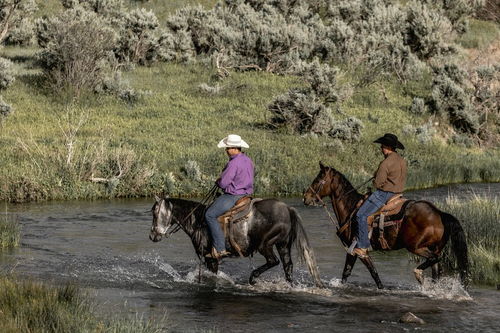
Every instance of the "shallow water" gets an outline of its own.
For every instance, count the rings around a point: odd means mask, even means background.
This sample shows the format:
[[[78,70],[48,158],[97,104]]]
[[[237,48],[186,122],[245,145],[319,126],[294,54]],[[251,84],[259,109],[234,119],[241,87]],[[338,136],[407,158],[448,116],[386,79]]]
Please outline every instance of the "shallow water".
[[[151,242],[148,238],[151,220],[152,199],[126,200],[106,200],[90,202],[58,202],[8,206],[8,211],[17,215],[22,226],[22,247],[0,257],[2,270],[14,269],[22,277],[32,277],[54,283],[72,281],[87,288],[98,300],[102,311],[125,316],[137,316],[156,319],[167,329],[178,332],[211,330],[225,332],[269,331],[278,332],[303,331],[340,332],[400,332],[413,331],[436,332],[475,331],[480,332],[499,331],[500,291],[476,287],[466,293],[454,277],[445,278],[437,285],[418,286],[411,271],[417,264],[410,262],[406,250],[389,253],[374,253],[374,259],[381,278],[387,289],[378,291],[365,267],[357,263],[347,285],[341,285],[339,281],[344,263],[345,253],[334,233],[334,229],[322,208],[304,207],[299,198],[283,200],[298,209],[318,260],[321,276],[327,287],[323,289],[314,288],[305,267],[294,259],[296,286],[290,287],[284,281],[282,269],[278,266],[263,274],[255,286],[248,286],[247,280],[252,269],[264,262],[259,254],[252,259],[225,259],[217,276],[202,270],[202,284],[198,283],[199,275],[198,262],[189,239],[182,231],[158,243]],[[499,197],[500,184],[474,184],[445,187],[408,193],[407,197],[437,201],[443,200],[450,195],[460,199],[476,195]],[[397,323],[402,314],[409,310],[427,322],[423,325]]]

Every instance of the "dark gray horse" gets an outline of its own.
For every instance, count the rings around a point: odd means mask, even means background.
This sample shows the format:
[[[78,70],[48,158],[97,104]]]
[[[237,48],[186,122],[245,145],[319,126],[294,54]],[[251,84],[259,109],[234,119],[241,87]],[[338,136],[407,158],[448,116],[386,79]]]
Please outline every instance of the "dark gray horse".
[[[301,223],[301,218],[295,209],[276,199],[265,199],[254,203],[252,212],[247,220],[236,223],[232,227],[235,242],[239,245],[242,254],[246,257],[253,254],[257,251],[266,258],[266,263],[253,271],[249,279],[249,284],[254,284],[257,277],[267,270],[279,264],[273,248],[276,247],[284,268],[286,280],[291,283],[293,267],[291,256],[291,247],[296,242],[299,253],[306,263],[317,287],[322,286],[313,251],[309,244],[306,234]],[[215,273],[218,271],[218,260],[204,257],[210,252],[212,246],[204,216],[206,206],[196,202],[182,199],[162,198],[157,198],[152,210],[153,221],[149,238],[155,242],[161,241],[163,235],[167,237],[181,228],[191,239],[198,258],[205,258],[205,263],[208,269]],[[235,250],[230,250],[234,256],[238,256]]]

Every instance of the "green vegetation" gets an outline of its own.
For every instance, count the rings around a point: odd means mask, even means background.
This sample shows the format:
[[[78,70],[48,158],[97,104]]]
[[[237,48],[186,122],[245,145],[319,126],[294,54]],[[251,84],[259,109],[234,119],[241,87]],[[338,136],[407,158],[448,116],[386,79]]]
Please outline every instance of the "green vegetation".
[[[52,286],[37,282],[21,280],[12,274],[3,275],[3,272],[0,276],[0,332],[10,333],[19,332],[97,332],[115,332],[146,333],[162,331],[156,324],[141,318],[131,319],[102,319],[97,314],[95,304],[91,302],[89,297],[82,292],[80,288],[70,284],[60,287]],[[0,253],[5,249],[19,246],[20,232],[18,221],[8,215],[1,215],[0,220]]]
[[[161,332],[160,328],[149,322],[140,319],[126,320],[105,320],[97,318],[94,306],[82,292],[79,288],[73,285],[68,285],[61,287],[52,287],[40,283],[28,281],[20,281],[12,277],[0,277],[0,332],[76,332],[123,332],[138,333]]]
[[[493,200],[477,197],[467,201],[461,201],[451,198],[447,201],[442,209],[452,214],[459,219],[466,235],[469,253],[470,269],[472,283],[479,284],[496,285],[500,283],[500,230],[498,227],[500,219],[500,201],[497,199]],[[444,263],[450,266],[454,261],[449,251],[444,253]]]
[[[464,47],[470,49],[475,48],[477,49],[485,47],[489,45],[497,39],[499,38],[500,34],[499,26],[493,22],[476,20],[472,19],[469,23],[469,30],[463,35],[458,39],[458,43]]]
[[[455,54],[454,36],[461,33],[470,5],[443,8],[442,2],[375,2],[376,10],[366,11],[367,2],[340,1],[329,7],[324,0],[307,3],[279,1],[260,1],[226,0],[223,7],[210,11],[216,1],[62,1],[39,1],[34,17],[51,16],[35,22],[39,46],[7,46],[0,50],[0,55],[13,62],[4,61],[0,73],[5,84],[0,103],[0,199],[15,202],[39,200],[140,196],[166,191],[172,195],[193,196],[204,194],[216,178],[227,159],[215,144],[228,133],[239,133],[251,146],[247,153],[256,161],[256,195],[297,195],[309,184],[317,172],[319,160],[340,169],[355,185],[370,177],[382,157],[373,140],[387,131],[396,133],[408,148],[403,152],[410,165],[408,188],[428,187],[449,183],[500,180],[500,162],[497,101],[499,67],[489,63],[479,69],[452,63],[467,57],[466,53]],[[470,30],[458,41],[464,45],[487,47],[498,41],[498,24],[473,19]],[[86,37],[90,33],[67,35],[75,31],[87,31],[86,18],[101,17],[95,29],[113,30],[115,35],[109,43]],[[291,29],[291,38],[283,42],[282,23]],[[176,11],[184,6],[202,4],[197,9]],[[12,71],[16,73],[16,81],[10,80]],[[36,55],[42,49],[45,56]]]
[[[9,215],[0,215],[0,251],[3,249],[11,248],[15,247],[19,245],[20,236],[20,232],[19,225],[16,219],[15,219]]]

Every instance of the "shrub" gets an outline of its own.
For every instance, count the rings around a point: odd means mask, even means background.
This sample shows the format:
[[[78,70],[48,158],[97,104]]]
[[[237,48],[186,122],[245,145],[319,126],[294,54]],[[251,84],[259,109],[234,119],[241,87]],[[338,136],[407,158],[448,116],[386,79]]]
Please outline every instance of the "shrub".
[[[20,21],[18,25],[14,26],[9,32],[6,37],[5,42],[6,44],[27,46],[32,45],[35,41],[35,24],[31,18],[25,18]]]
[[[185,165],[182,169],[182,171],[188,179],[197,182],[201,182],[202,180],[202,173],[199,165],[196,161],[192,160],[188,160]]]
[[[30,17],[37,9],[37,5],[35,0],[4,0],[0,2],[0,43],[4,42],[6,38],[8,38],[13,29],[22,29],[23,23],[26,23],[26,19]]]
[[[409,109],[410,113],[418,115],[422,115],[422,114],[426,113],[426,108],[425,101],[421,98],[415,97],[413,100],[411,105]]]
[[[11,114],[13,110],[11,106],[11,105],[8,104],[4,102],[3,98],[0,95],[0,115],[4,117],[6,117]]]
[[[460,70],[456,65],[452,64],[436,68],[434,74],[433,86],[432,91],[432,96],[435,107],[435,111],[445,114],[453,126],[460,131],[465,133],[476,134],[479,130],[479,121],[476,113],[471,109],[470,100],[470,96],[464,86],[465,71]]]
[[[364,126],[362,122],[358,119],[354,117],[350,117],[343,121],[339,121],[334,124],[332,128],[328,134],[332,137],[344,141],[351,142],[355,141],[359,141],[361,135],[361,131]]]
[[[13,64],[10,60],[3,58],[0,57],[0,90],[4,90],[8,88],[15,80],[15,72],[13,68]]]
[[[77,97],[82,90],[94,90],[102,81],[104,77],[104,71],[108,62],[109,53],[115,46],[116,35],[103,19],[95,13],[79,8],[64,11],[58,16],[47,19],[41,19],[37,21],[37,34],[39,43],[42,49],[38,56],[39,61],[51,85],[56,89],[64,88],[73,91]]]
[[[136,9],[124,15],[119,32],[120,37],[118,41],[118,46],[114,51],[120,61],[129,61],[133,63],[145,64],[154,62],[162,57],[161,45],[163,40],[158,32],[159,24],[158,20],[153,12],[142,9]]]
[[[284,126],[291,128],[293,132],[303,134],[311,132],[317,134],[327,134],[331,131],[334,124],[334,120],[331,111],[330,106],[336,103],[338,99],[338,89],[336,85],[337,68],[332,68],[326,64],[322,64],[316,58],[312,63],[299,62],[294,68],[309,86],[306,88],[297,88],[289,90],[288,92],[275,98],[267,108],[273,115],[269,122],[276,128]]]

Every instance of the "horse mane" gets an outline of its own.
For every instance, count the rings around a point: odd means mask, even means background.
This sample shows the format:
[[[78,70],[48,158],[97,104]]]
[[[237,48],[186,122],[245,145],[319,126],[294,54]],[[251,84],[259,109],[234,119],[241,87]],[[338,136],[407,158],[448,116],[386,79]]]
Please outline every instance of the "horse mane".
[[[339,184],[342,189],[343,193],[338,193],[339,197],[341,197],[345,202],[347,208],[348,206],[349,211],[352,211],[356,206],[359,200],[364,196],[358,192],[347,178],[339,171],[332,167],[328,167],[334,172],[334,177],[338,175],[338,180]]]
[[[204,216],[207,206],[201,203],[195,201],[178,198],[168,198],[167,200],[173,203],[173,210],[176,214],[179,221],[182,224],[181,228],[192,231],[191,238],[197,254],[198,256],[202,255],[202,248],[207,245],[209,241],[208,232]],[[191,212],[195,218],[186,218]]]

